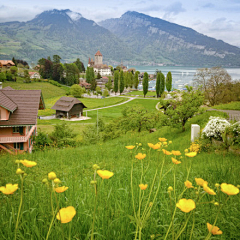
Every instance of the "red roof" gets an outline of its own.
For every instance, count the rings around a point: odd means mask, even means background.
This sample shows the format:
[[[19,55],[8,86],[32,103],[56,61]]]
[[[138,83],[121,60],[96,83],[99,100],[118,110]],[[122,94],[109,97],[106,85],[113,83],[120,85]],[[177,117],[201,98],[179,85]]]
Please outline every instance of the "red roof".
[[[96,56],[102,56],[101,51],[100,53],[99,49],[95,55]]]

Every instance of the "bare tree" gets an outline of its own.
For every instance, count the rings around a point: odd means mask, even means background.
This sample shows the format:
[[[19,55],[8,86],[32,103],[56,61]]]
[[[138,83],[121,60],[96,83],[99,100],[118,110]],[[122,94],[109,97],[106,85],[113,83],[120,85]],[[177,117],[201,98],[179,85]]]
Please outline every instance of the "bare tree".
[[[228,74],[226,70],[220,67],[214,67],[210,68],[207,68],[197,69],[197,71],[194,78],[194,85],[197,86],[201,86],[205,94],[205,97],[208,101],[211,106],[222,102],[227,92],[227,88],[231,82],[231,76]]]

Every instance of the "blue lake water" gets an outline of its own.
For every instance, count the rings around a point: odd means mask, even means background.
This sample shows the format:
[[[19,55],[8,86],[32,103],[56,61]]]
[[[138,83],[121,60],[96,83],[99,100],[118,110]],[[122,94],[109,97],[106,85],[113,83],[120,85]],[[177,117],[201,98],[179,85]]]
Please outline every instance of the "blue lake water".
[[[164,66],[128,66],[128,68],[134,68],[140,72],[146,72],[149,74],[154,74],[157,68],[159,70],[166,76],[169,71],[172,73],[172,78],[173,88],[177,89],[181,89],[180,90],[185,88],[185,85],[192,85],[192,82],[195,74],[197,70],[198,69],[202,67],[188,67],[168,66],[170,67]],[[232,78],[232,80],[240,80],[240,68],[225,68],[228,73]],[[155,80],[153,80],[149,82],[149,90],[155,90],[155,84],[156,84]],[[141,86],[139,86],[139,89],[141,89]]]

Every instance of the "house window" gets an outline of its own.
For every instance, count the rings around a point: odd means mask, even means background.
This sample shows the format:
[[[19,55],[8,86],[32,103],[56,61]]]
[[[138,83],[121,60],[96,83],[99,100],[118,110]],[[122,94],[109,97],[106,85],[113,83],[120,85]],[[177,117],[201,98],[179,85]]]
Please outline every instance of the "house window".
[[[20,127],[13,127],[13,133],[19,133],[20,131]]]
[[[23,143],[22,142],[20,143],[14,143],[14,148],[17,149],[24,150]]]

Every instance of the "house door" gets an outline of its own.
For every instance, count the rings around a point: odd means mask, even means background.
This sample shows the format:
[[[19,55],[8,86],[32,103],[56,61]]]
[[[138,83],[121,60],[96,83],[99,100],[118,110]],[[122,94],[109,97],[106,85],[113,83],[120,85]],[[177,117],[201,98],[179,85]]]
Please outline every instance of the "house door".
[[[14,143],[14,148],[17,149],[24,150],[24,145],[23,144],[25,143],[20,142],[22,143]]]

